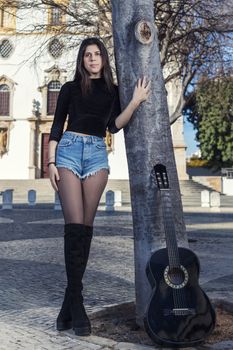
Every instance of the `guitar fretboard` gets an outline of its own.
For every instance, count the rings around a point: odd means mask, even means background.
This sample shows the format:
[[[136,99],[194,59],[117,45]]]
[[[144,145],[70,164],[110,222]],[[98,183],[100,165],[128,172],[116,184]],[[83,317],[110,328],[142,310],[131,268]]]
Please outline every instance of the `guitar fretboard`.
[[[161,195],[162,211],[164,227],[165,233],[166,243],[168,251],[169,264],[171,268],[175,268],[175,267],[179,268],[180,264],[180,262],[178,248],[175,229],[173,217],[172,212],[172,205],[170,195],[170,190],[168,189],[161,189],[160,191]]]
[[[182,279],[182,274],[180,268],[180,262],[178,246],[177,242],[174,222],[173,217],[172,204],[170,196],[170,189],[161,189],[160,191],[161,195],[162,211],[164,226],[166,242],[168,254],[169,266],[170,269],[176,268],[179,270],[175,273]],[[173,299],[175,308],[179,310],[185,308],[187,304],[186,296],[183,289],[176,289],[172,288],[173,295]]]

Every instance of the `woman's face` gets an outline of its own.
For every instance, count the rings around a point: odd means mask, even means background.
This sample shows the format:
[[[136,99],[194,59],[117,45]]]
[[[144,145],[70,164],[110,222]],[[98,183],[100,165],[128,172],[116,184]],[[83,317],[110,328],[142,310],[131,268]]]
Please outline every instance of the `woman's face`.
[[[87,46],[84,54],[83,61],[85,69],[86,69],[90,76],[90,78],[97,78],[101,77],[102,63],[102,58],[100,50],[98,46],[94,44],[92,45]]]

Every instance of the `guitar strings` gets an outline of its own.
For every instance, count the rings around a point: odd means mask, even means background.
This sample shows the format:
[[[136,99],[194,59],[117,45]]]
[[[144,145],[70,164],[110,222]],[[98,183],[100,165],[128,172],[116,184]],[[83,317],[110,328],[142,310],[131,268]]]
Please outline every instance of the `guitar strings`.
[[[171,216],[170,212],[172,212],[172,207],[170,197],[169,190],[162,190],[161,193],[162,205],[162,210],[164,226],[168,253],[169,264],[169,268],[178,268],[180,271],[180,265],[181,267],[179,256],[179,252],[174,229],[174,223],[171,224],[170,216]],[[184,287],[176,289],[172,287],[173,297],[174,304],[175,308],[183,308],[187,305],[186,301],[186,297],[183,288]],[[183,277],[183,271],[182,273],[182,279]],[[164,192],[164,197],[162,194]],[[166,217],[164,216],[166,212]],[[167,239],[170,238],[170,242],[169,239]]]
[[[163,217],[164,221],[163,219],[164,224],[166,241],[167,245],[168,255],[169,265],[169,269],[174,268],[177,264],[175,263],[176,259],[175,253],[173,249],[172,248],[172,243],[173,239],[171,239],[171,244],[169,238],[170,227],[169,227],[167,218],[170,216],[170,211],[167,204],[168,204],[168,202],[163,200],[167,197],[166,194],[165,190],[161,191],[162,203],[163,211],[162,209]],[[173,287],[172,289],[173,295],[173,301],[175,308],[179,308],[181,304],[181,301],[178,292],[177,294]],[[163,193],[165,196],[165,198],[164,198]],[[166,202],[166,206],[165,204]]]
[[[185,302],[185,297],[183,289],[176,289],[172,288],[173,298],[176,309],[177,308],[184,306],[185,304],[187,305]],[[170,129],[170,124],[168,125],[165,117],[162,122],[163,131],[162,133],[163,145],[165,145],[166,150],[168,145],[168,140],[171,140]],[[176,239],[173,220],[172,218],[172,228],[174,231],[173,238],[175,238],[175,243],[173,243],[175,247],[174,252],[172,248],[171,251],[171,256],[174,260],[175,262],[177,255],[178,257],[179,267],[180,269],[180,262],[178,249]],[[167,192],[168,202],[171,203],[169,189],[165,191],[165,195]],[[165,207],[164,202],[164,200],[162,200],[162,205],[163,209]],[[167,174],[165,174],[165,180],[169,180],[167,178]],[[164,217],[164,226],[166,226],[166,221]],[[162,192],[164,191],[160,191],[162,198]],[[167,233],[166,235],[166,242],[167,240]],[[169,262],[169,269],[170,267],[170,260]],[[169,186],[169,182],[167,181],[168,186]],[[171,208],[171,214],[172,212],[172,206]],[[169,218],[170,216],[170,212],[168,216]],[[163,212],[163,217],[164,215],[164,210]]]

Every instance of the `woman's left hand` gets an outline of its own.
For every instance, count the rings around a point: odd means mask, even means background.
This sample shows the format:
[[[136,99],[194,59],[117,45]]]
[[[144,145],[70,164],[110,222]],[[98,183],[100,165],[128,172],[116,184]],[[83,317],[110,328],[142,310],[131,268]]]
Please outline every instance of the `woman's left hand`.
[[[142,78],[138,79],[137,83],[135,87],[132,99],[132,102],[137,106],[139,106],[143,101],[147,100],[148,96],[149,96],[150,92],[151,81],[147,81],[145,76]]]

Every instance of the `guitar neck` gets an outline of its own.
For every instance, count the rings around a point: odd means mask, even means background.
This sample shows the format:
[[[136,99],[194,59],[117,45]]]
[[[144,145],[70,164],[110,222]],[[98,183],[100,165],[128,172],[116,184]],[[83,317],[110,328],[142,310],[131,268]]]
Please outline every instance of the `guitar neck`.
[[[172,212],[172,204],[170,196],[170,190],[168,189],[161,189],[160,191],[161,195],[162,211],[163,219],[165,234],[166,242],[168,253],[169,263],[170,267],[178,267],[180,266],[180,262],[177,242],[175,228]]]

